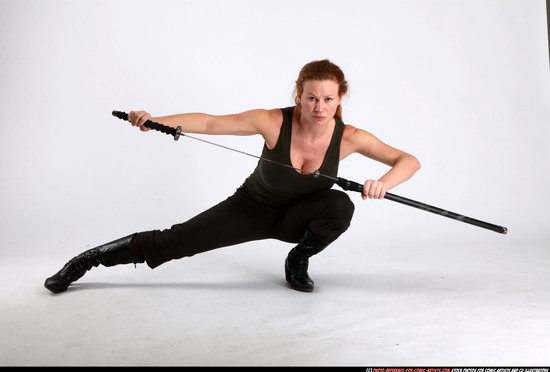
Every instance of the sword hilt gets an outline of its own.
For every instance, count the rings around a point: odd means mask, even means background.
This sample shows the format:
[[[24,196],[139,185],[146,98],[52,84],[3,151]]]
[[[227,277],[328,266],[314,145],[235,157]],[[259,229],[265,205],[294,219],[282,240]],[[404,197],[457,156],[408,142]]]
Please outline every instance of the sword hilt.
[[[144,124],[145,127],[173,136],[176,142],[182,134],[181,131],[181,127],[174,128],[149,120],[147,120]],[[127,112],[117,111],[112,111],[112,115],[122,120],[129,121]]]

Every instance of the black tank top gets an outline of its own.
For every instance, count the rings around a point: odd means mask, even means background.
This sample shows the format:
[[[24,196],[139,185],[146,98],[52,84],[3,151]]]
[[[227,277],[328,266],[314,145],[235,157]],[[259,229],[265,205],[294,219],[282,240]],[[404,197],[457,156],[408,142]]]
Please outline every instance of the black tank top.
[[[331,188],[333,183],[323,179],[315,178],[310,174],[301,174],[294,169],[269,162],[260,159],[257,166],[251,175],[245,180],[243,187],[257,200],[272,206],[282,206],[290,204],[306,196],[319,191]],[[292,131],[292,123],[294,107],[283,108],[283,121],[278,141],[275,147],[270,150],[264,142],[262,157],[280,163],[292,166],[290,158],[290,150]],[[319,169],[321,173],[333,176],[337,176],[339,161],[342,134],[345,127],[344,123],[336,119],[336,123],[332,137],[323,162]]]

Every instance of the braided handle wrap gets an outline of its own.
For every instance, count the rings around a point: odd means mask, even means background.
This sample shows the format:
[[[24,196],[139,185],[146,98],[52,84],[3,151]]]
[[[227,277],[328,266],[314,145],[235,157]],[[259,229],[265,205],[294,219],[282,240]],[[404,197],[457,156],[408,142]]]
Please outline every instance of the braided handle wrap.
[[[145,127],[173,136],[175,141],[177,141],[182,133],[181,132],[181,127],[175,128],[170,127],[159,123],[154,122],[148,119],[144,124]],[[128,121],[128,115],[126,112],[116,111],[112,111],[112,115],[118,118],[123,120]]]

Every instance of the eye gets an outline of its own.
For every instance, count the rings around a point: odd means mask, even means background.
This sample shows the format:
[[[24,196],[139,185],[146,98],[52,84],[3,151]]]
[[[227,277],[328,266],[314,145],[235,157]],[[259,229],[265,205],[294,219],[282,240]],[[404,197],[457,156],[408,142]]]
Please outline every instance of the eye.
[[[327,98],[326,99],[327,104],[328,103],[334,100],[332,99],[334,98],[329,97]]]
[[[308,100],[312,102],[315,102],[316,100],[316,98],[314,97],[308,97]]]

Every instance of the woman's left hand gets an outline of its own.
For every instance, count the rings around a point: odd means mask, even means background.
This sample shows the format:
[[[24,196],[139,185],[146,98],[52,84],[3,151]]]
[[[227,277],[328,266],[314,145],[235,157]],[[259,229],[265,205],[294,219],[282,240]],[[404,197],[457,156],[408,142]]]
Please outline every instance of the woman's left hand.
[[[385,195],[388,189],[383,183],[377,180],[372,180],[368,179],[363,186],[363,190],[362,197],[364,201],[367,197],[371,199],[382,199]]]

